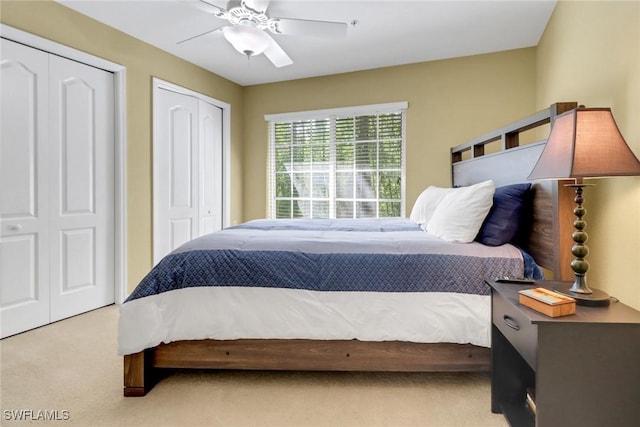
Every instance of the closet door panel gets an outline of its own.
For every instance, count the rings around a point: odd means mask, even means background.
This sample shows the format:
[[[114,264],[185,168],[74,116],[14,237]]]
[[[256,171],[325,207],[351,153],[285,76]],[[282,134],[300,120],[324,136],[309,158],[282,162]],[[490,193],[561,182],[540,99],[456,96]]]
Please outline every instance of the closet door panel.
[[[57,117],[59,121],[60,165],[61,215],[83,214],[95,214],[96,156],[96,140],[97,130],[95,89],[79,78],[73,77],[59,82],[60,109]]]
[[[198,100],[190,96],[166,90],[158,90],[158,99],[154,100],[154,254],[155,263],[174,249],[199,235],[198,210],[198,193],[199,189],[198,174]]]
[[[190,110],[188,106],[178,104],[171,107],[168,113],[168,123],[170,126],[170,134],[168,135],[170,176],[167,182],[169,187],[171,198],[169,208],[177,210],[186,209],[185,214],[188,215],[193,207],[193,191],[195,184],[192,178],[193,170],[193,146],[192,142],[195,137],[194,126],[194,112]]]
[[[51,320],[54,321],[113,303],[114,299],[114,164],[114,105],[113,74],[56,56],[50,56],[50,127],[52,139],[52,169],[50,174],[51,190],[52,229],[51,298]]]
[[[1,326],[0,335],[3,337],[49,323],[49,256],[48,161],[48,142],[46,101],[48,96],[48,54],[2,38],[0,48],[1,53],[0,72],[0,193],[0,298]]]
[[[222,123],[222,112],[220,108],[199,100],[199,116],[200,178],[199,216],[200,220],[199,236],[222,229],[223,217],[222,203],[223,197],[223,182],[222,178],[223,174]]]

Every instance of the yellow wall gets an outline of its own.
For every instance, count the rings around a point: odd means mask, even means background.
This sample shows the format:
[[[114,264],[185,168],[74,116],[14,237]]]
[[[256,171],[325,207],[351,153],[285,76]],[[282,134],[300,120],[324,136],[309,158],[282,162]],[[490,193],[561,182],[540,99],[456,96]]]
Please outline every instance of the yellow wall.
[[[266,217],[266,186],[267,126],[264,120],[264,114],[353,106],[400,101],[408,101],[407,124],[407,206],[407,217],[415,200],[422,190],[429,185],[450,186],[450,147],[461,143],[535,112],[536,51],[534,47],[504,52],[307,79],[246,87],[244,95],[244,136],[243,165],[247,172],[243,192],[244,220]]]
[[[152,237],[151,112],[152,77],[158,77],[230,104],[232,113],[231,138],[231,171],[232,177],[231,212],[232,220],[239,221],[242,217],[241,191],[242,173],[241,157],[242,145],[242,87],[196,66],[51,1],[3,1],[0,5],[0,19],[2,23],[117,63],[126,67],[127,153],[127,181],[128,203],[127,220],[128,286],[131,291],[152,266]]]
[[[557,6],[537,49],[537,104],[539,108],[557,100],[575,100],[587,106],[611,108],[621,132],[636,155],[640,157],[640,1],[607,1],[587,2],[561,1]],[[588,274],[590,286],[603,289],[628,304],[640,309],[640,285],[637,270],[640,266],[640,176],[593,180],[598,185],[585,190],[589,241],[591,269]]]

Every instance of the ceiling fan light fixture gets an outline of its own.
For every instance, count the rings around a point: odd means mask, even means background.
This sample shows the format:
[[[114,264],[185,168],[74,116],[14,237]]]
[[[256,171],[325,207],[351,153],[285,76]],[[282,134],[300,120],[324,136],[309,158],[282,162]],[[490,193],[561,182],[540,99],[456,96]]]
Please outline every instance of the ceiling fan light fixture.
[[[292,60],[274,38],[270,34],[279,34],[331,38],[345,38],[348,25],[342,22],[318,21],[295,18],[271,18],[266,14],[271,0],[238,0],[228,1],[226,9],[217,5],[221,0],[200,0],[197,4],[199,8],[221,19],[228,21],[229,26],[219,26],[214,29],[201,33],[178,42],[179,44],[220,31],[235,50],[249,58],[256,55],[263,54],[275,67],[279,68],[293,64]]]
[[[254,26],[248,25],[237,25],[235,26],[225,27],[223,33],[227,41],[239,52],[245,55],[250,56],[261,54],[266,50],[270,43],[270,37]]]

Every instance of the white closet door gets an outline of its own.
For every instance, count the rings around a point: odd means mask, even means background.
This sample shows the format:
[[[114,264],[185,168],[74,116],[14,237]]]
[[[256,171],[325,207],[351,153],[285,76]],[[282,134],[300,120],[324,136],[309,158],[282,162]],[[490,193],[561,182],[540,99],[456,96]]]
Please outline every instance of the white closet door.
[[[49,190],[48,161],[49,135],[47,127],[48,54],[2,39],[0,46],[1,53],[0,90],[0,285],[1,337],[6,336],[49,323],[49,215],[48,198]]]
[[[201,100],[199,100],[199,121],[200,157],[199,161],[200,175],[200,225],[199,234],[204,235],[222,229],[223,219],[223,209],[222,205],[223,195],[223,169],[222,115],[222,109]]]
[[[51,248],[51,321],[57,320],[110,304],[114,302],[114,100],[113,77],[111,73],[56,56],[51,55],[49,81],[50,158]]]
[[[114,134],[114,74],[16,43],[2,39],[0,143],[0,285],[1,337],[7,336],[112,303],[115,299],[114,273],[115,269]]]
[[[154,263],[159,262],[161,258],[182,244],[199,235],[199,203],[198,130],[198,100],[190,96],[160,89],[154,102]]]

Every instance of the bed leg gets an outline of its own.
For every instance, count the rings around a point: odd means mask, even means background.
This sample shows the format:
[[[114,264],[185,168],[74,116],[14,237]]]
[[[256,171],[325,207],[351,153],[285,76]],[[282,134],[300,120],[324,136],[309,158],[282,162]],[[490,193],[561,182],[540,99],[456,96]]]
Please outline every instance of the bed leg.
[[[124,396],[144,396],[151,390],[157,381],[157,376],[156,371],[152,366],[152,350],[145,350],[138,353],[130,354],[124,356]]]

